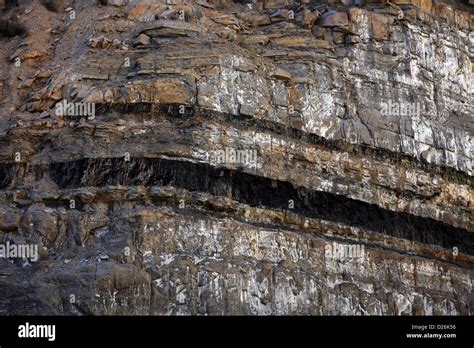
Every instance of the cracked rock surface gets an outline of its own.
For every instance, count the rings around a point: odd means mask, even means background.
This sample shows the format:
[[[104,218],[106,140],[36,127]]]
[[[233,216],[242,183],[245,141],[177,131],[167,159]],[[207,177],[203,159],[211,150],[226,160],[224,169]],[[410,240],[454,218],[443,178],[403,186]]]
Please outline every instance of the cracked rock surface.
[[[472,279],[474,275],[473,166],[474,124],[473,83],[474,6],[467,1],[396,0],[392,1],[310,0],[108,0],[107,6],[86,0],[64,1],[57,13],[49,11],[37,1],[20,0],[18,5],[1,9],[1,17],[14,19],[26,27],[26,34],[0,39],[0,243],[38,245],[38,260],[0,257],[0,314],[129,315],[473,315]],[[58,105],[78,105],[58,112]]]

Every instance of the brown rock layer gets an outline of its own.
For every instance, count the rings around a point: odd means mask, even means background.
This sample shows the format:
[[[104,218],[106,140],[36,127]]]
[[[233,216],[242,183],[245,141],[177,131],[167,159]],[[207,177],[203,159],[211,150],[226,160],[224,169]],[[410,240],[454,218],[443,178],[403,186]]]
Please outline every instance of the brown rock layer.
[[[66,1],[56,14],[33,0],[2,10],[2,16],[26,26],[27,34],[0,39],[3,46],[0,74],[0,237],[4,244],[38,246],[38,258],[0,257],[0,314],[186,314],[445,315],[472,314],[472,284],[474,257],[473,187],[472,6],[468,1],[395,0],[382,2],[289,0],[241,1],[220,0],[172,1],[109,0],[106,6],[83,1]]]

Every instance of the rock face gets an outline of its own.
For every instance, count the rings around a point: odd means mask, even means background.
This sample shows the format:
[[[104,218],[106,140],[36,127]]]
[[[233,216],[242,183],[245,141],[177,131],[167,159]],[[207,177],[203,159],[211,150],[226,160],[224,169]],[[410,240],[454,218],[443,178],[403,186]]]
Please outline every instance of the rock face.
[[[473,5],[467,1],[396,0],[392,1],[232,0],[109,0],[106,5],[83,0],[65,1],[57,12],[51,12],[36,1],[22,1],[1,11],[4,18],[15,18],[28,29],[26,34],[2,39],[0,82],[0,237],[3,244],[38,246],[38,259],[0,256],[0,314],[144,315],[297,314],[332,315],[473,315],[472,281],[474,274],[473,166],[474,107],[473,100]]]

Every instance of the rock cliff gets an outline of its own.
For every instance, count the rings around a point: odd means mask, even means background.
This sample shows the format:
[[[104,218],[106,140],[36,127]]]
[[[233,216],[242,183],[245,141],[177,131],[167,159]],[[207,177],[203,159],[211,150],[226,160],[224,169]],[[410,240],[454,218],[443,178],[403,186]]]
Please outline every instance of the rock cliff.
[[[473,100],[474,22],[472,1],[378,0],[181,0],[35,1],[2,1],[0,80],[0,235],[3,244],[38,246],[38,258],[0,257],[0,314],[62,314],[75,315],[175,314],[451,315],[473,315],[472,281],[474,273],[473,169],[474,105]]]

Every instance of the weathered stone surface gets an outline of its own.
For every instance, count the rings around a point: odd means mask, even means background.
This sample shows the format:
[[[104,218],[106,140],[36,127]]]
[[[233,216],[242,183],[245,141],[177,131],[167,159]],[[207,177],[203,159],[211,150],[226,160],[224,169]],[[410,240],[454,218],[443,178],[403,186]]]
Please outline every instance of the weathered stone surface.
[[[0,258],[0,314],[148,315],[267,314],[355,315],[472,315],[472,283],[474,259],[473,183],[472,8],[465,2],[412,0],[357,6],[350,1],[318,3],[298,0],[230,1],[109,1],[106,7],[80,0],[74,3],[77,19],[67,21],[37,5],[27,12],[22,4],[6,13],[28,24],[28,36],[3,39],[0,67],[0,240],[39,245],[39,260]],[[61,101],[94,104],[94,115],[55,112]],[[342,247],[364,246],[364,255],[338,258],[327,252],[336,240]]]
[[[318,24],[323,27],[347,27],[349,24],[348,16],[347,13],[341,12],[332,11],[328,11],[321,16]]]
[[[138,45],[149,45],[151,41],[149,36],[144,34],[140,34],[137,38],[136,43]]]

